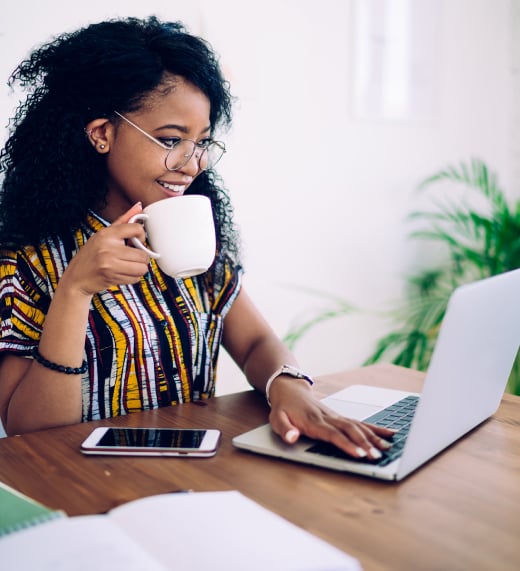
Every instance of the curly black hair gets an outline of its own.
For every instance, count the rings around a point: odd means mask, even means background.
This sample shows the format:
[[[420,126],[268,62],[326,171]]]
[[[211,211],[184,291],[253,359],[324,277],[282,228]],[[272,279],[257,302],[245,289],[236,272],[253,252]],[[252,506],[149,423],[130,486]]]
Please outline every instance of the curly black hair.
[[[227,81],[223,78],[216,54],[204,40],[190,34],[181,22],[162,22],[153,16],[146,19],[129,18],[104,21],[60,36],[36,50],[16,68],[9,80],[11,86],[17,83],[28,92],[25,102],[20,104],[12,121],[10,135],[0,155],[0,172],[4,175],[0,200],[0,243],[12,247],[38,244],[48,237],[68,235],[83,223],[89,210],[106,203],[106,169],[104,157],[95,152],[85,136],[84,128],[91,120],[102,117],[114,119],[114,110],[124,113],[139,110],[149,95],[160,85],[166,74],[180,75],[199,88],[210,100],[210,121],[213,132],[217,127],[228,127],[231,122],[232,98]],[[214,171],[206,171],[197,176],[187,193],[207,195],[213,203],[219,249],[236,260],[239,254],[238,235],[233,220],[233,210],[227,193]]]

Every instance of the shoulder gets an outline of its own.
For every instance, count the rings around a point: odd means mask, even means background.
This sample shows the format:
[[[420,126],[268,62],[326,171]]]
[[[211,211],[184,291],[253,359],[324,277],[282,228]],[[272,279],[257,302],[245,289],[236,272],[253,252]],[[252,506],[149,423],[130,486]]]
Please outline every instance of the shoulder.
[[[0,249],[0,285],[1,297],[8,295],[12,295],[23,290],[27,292],[33,292],[37,290],[41,290],[44,282],[45,270],[40,251],[36,248],[31,246],[17,249]]]
[[[0,247],[0,263],[1,267],[0,270],[2,274],[10,270],[15,267],[17,262],[19,251]]]
[[[36,246],[30,245],[14,249],[0,249],[0,279],[4,282],[18,283],[23,289],[32,288],[46,292],[50,284],[55,284],[63,272],[68,262],[68,256],[63,242],[59,239],[49,239]]]
[[[29,246],[16,249],[0,248],[0,278],[5,278],[13,275],[19,266],[28,265],[38,265],[39,256],[38,256],[36,247]]]
[[[28,298],[41,299],[41,286],[42,280],[36,277],[40,272],[34,270],[34,265],[31,261],[31,252],[25,248],[16,250],[4,249],[0,249],[0,313],[2,321],[8,315],[10,308],[17,304],[21,300],[27,300]]]

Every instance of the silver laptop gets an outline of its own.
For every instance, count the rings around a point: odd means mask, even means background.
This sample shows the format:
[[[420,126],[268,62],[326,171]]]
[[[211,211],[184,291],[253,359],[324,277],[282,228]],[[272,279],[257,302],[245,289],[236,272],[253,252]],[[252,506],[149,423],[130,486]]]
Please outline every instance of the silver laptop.
[[[361,385],[351,386],[322,399],[326,405],[344,416],[396,427],[400,430],[394,438],[395,443],[379,462],[353,460],[332,445],[303,438],[294,445],[287,445],[265,425],[235,437],[232,442],[236,447],[250,451],[327,468],[388,480],[400,480],[425,463],[458,439],[494,414],[499,405],[520,345],[520,269],[461,286],[451,296],[425,380],[421,394]]]

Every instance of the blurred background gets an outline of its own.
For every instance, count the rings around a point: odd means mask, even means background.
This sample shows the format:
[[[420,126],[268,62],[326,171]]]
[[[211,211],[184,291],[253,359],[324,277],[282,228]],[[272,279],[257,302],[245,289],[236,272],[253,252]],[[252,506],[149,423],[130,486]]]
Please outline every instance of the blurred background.
[[[518,85],[520,11],[515,0],[321,0],[265,0],[258,2],[195,0],[90,0],[84,3],[55,0],[19,0],[4,6],[0,23],[0,111],[3,140],[20,96],[5,84],[18,63],[34,47],[61,33],[111,17],[156,15],[163,19],[184,21],[190,31],[207,39],[217,52],[236,99],[234,127],[222,135],[229,151],[218,166],[232,197],[243,241],[246,288],[280,337],[339,299],[362,310],[322,321],[297,340],[294,349],[302,367],[315,376],[361,365],[391,325],[380,314],[402,298],[407,277],[435,251],[423,250],[409,238],[408,213],[428,205],[433,196],[416,191],[420,181],[445,166],[480,157],[497,175],[506,195],[513,201],[519,198],[518,169],[519,140]],[[220,394],[248,387],[243,377],[227,355],[221,355],[218,390]]]

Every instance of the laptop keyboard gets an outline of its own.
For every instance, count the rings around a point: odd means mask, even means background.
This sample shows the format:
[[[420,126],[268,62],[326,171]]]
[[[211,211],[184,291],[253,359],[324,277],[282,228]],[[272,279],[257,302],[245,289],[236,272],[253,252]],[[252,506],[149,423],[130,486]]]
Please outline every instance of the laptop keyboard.
[[[411,395],[404,398],[390,406],[367,418],[363,421],[378,426],[394,429],[400,431],[395,434],[391,440],[393,444],[391,448],[385,451],[381,450],[383,456],[379,459],[363,458],[354,458],[345,453],[332,444],[325,442],[317,442],[305,450],[308,452],[345,459],[352,461],[356,461],[384,466],[392,462],[401,456],[409,430],[412,419],[419,401],[419,396]]]

